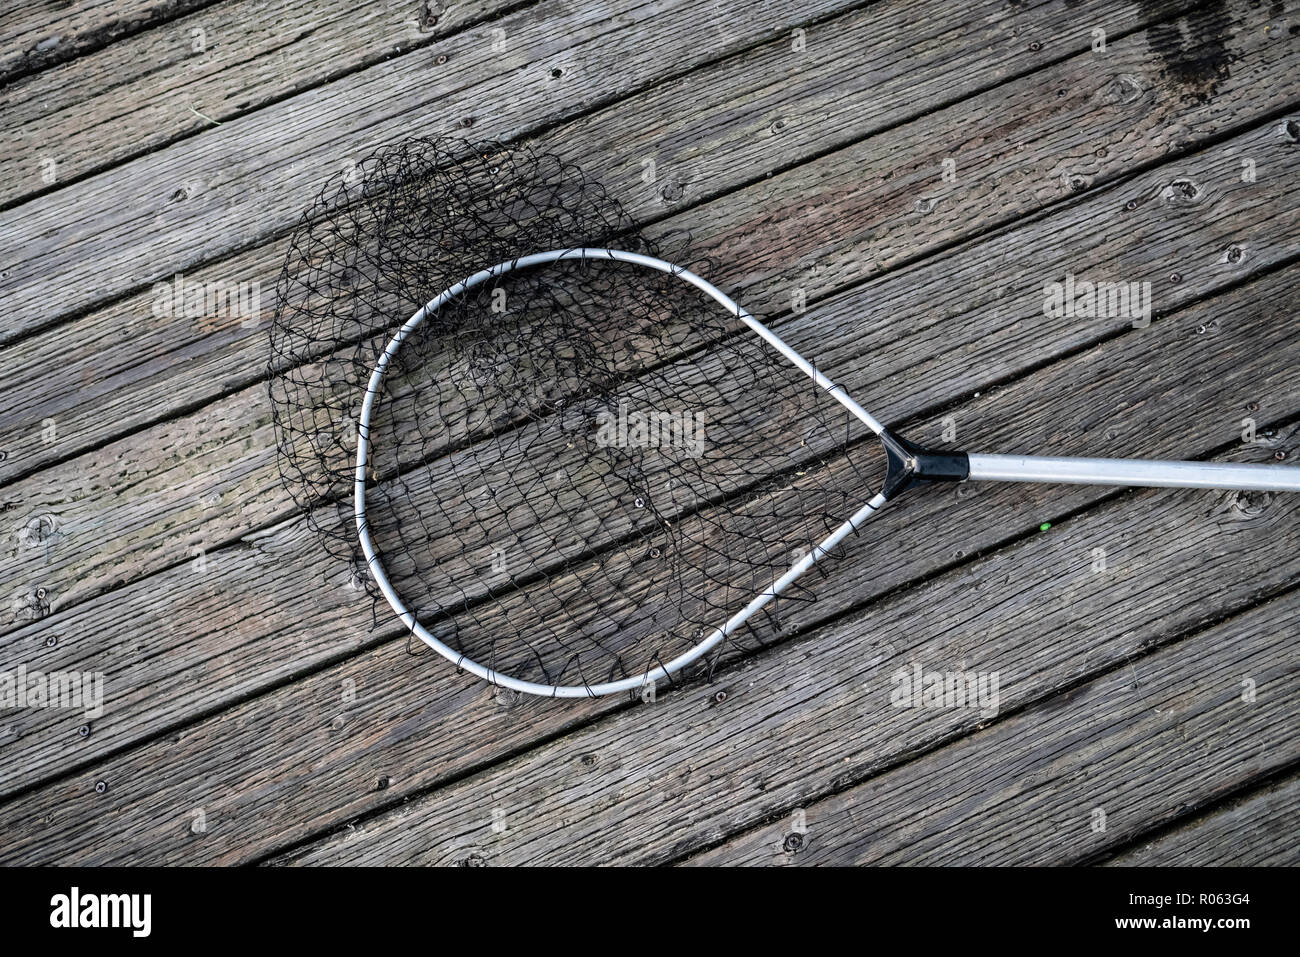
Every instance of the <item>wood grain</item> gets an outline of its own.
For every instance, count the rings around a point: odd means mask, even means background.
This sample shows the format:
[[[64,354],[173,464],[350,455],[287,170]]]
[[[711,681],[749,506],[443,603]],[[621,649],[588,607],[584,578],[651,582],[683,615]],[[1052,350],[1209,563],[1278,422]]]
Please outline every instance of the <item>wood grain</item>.
[[[1300,850],[1295,835],[1300,832],[1300,778],[1291,775],[1213,809],[1150,841],[1144,841],[1106,862],[1110,866],[1296,866],[1300,861]]]
[[[1,343],[286,231],[327,177],[364,156],[374,146],[410,134],[412,116],[423,117],[420,133],[471,132],[474,139],[515,139],[768,39],[790,50],[792,29],[857,5],[849,0],[787,0],[737,8],[718,0],[657,0],[638,4],[612,19],[603,8],[545,0],[493,23],[507,38],[504,51],[496,52],[485,29],[452,35],[436,47],[448,62],[437,65],[432,46],[310,90],[0,213],[0,261],[6,262],[8,282],[0,293]],[[914,70],[924,63],[950,70],[954,43],[968,63],[994,70],[1026,69],[1090,46],[1092,30],[1064,3],[1023,8],[988,2],[971,18],[932,17],[942,0],[868,7],[880,28],[869,35],[894,39],[883,60]],[[1162,0],[1115,4],[1098,12],[1116,33],[1177,12],[1183,5]],[[900,31],[897,13],[904,5],[917,28]],[[1048,46],[1019,36],[1022,31],[1053,38]],[[931,87],[951,93],[950,78]],[[627,172],[640,175],[640,157]],[[485,101],[500,107],[484,112]]]
[[[1300,168],[1300,155],[1271,122],[1185,160],[1132,179],[1121,188],[1069,207],[1056,217],[1033,221],[840,293],[811,310],[776,324],[777,331],[887,422],[950,402],[1132,325],[1126,318],[1084,320],[1043,316],[1043,284],[1066,273],[1122,276],[1127,281],[1151,281],[1156,310],[1168,311],[1300,252],[1300,223],[1289,211],[1291,168]],[[9,627],[62,610],[134,580],[232,544],[238,536],[289,517],[293,509],[280,479],[263,387],[254,385],[197,412],[153,427],[17,482],[4,490],[13,536],[0,546],[8,571],[0,585],[10,604]],[[1172,181],[1198,183],[1200,201],[1190,204],[1163,199]],[[1252,183],[1240,182],[1240,158],[1249,153],[1274,172]],[[1233,245],[1246,252],[1234,263],[1226,253]],[[29,598],[44,588],[39,606]],[[1002,267],[990,275],[990,261]]]
[[[834,861],[1022,863],[1076,859],[1174,814],[1176,809],[1296,758],[1297,745],[1278,722],[1296,706],[1297,632],[1277,625],[1295,614],[1295,596],[1140,662],[1123,665],[1136,652],[1192,625],[1164,604],[1173,589],[1222,572],[1223,542],[1171,545],[1159,527],[1186,527],[1186,501],[1166,512],[1160,496],[1141,493],[1060,528],[1057,543],[1081,557],[1098,541],[1111,540],[1121,580],[1090,577],[1086,560],[1051,558],[1046,536],[1031,538],[1011,562],[996,554],[726,674],[709,687],[627,712],[543,746],[488,774],[465,779],[332,836],[290,858],[301,864],[457,864],[481,857],[486,865],[663,862],[750,826],[804,807],[811,828],[848,808],[861,825],[836,820],[819,855],[812,843],[807,858]],[[917,663],[932,671],[998,672],[1000,709],[1020,712],[983,733],[971,733],[994,718],[976,708],[902,708],[892,704],[893,675]],[[783,824],[742,838],[743,851],[719,850],[713,859],[771,861],[773,838]],[[1089,801],[1110,805],[1106,835],[1097,841],[1088,828]],[[1146,746],[1169,753],[1179,742],[1202,761],[1149,762]],[[1238,702],[1243,674],[1269,690],[1252,708]],[[1295,520],[1296,507],[1279,497],[1273,535]],[[848,786],[921,751],[930,753],[851,790]],[[1060,696],[1042,693],[1096,672],[1111,671]],[[1119,634],[1111,628],[1116,601],[1128,605]],[[492,828],[497,808],[507,816],[504,833]],[[837,790],[825,810],[812,801]],[[1300,564],[1283,573],[1294,583]],[[961,735],[952,749],[933,749]]]
[[[459,0],[449,3],[354,4],[338,1],[305,5],[287,0],[242,0],[208,6],[0,88],[0,141],[9,146],[0,156],[0,204],[8,205],[60,184],[119,164],[286,97],[429,44],[517,4],[496,0]],[[53,182],[40,161],[55,160]]]
[[[150,312],[156,280],[258,278],[270,289],[289,227],[326,172],[413,128],[533,140],[600,175],[653,235],[713,256],[719,280],[884,419],[922,440],[984,450],[1269,461],[1296,454],[1296,180],[1300,43],[1285,4],[1142,2],[1012,4],[829,0],[737,10],[717,0],[667,0],[608,6],[466,0],[427,18],[422,11],[317,9],[310,21],[279,1],[199,4],[126,0],[68,12],[53,43],[54,7],[0,16],[0,183],[0,369],[7,396],[0,422],[0,661],[7,667],[101,671],[107,680],[105,714],[39,707],[0,712],[0,861],[181,863],[902,862],[970,863],[1287,862],[1294,773],[1296,505],[1289,496],[975,485],[925,490],[894,504],[815,583],[817,603],[785,602],[726,651],[712,683],[664,688],[654,703],[525,701],[455,672],[372,612],[348,570],[325,563],[306,523],[278,485],[265,400],[265,321],[161,321]],[[1052,318],[1043,313],[1044,284],[1065,275],[1152,282],[1156,322]],[[998,709],[895,707],[894,673],[915,665],[1002,675]],[[475,607],[490,629],[526,601],[550,615],[635,607],[636,592],[586,593],[578,564],[552,569],[548,588]],[[414,485],[410,506],[471,518],[438,473]],[[783,536],[779,504],[815,478],[775,491],[764,535]],[[815,480],[858,481],[842,456]],[[598,528],[601,546],[630,527],[613,521]]]
[[[1300,592],[1296,591],[1033,707],[987,729],[804,809],[801,840],[790,841],[789,821],[758,828],[692,860],[698,864],[968,864],[995,865],[1067,864],[1087,861],[1148,828],[1170,820],[1300,756],[1300,747],[1285,727],[1300,701],[1300,649],[1296,644]],[[1254,701],[1243,700],[1243,682],[1248,679],[1258,687]],[[1180,757],[1153,762],[1152,753]]]
[[[37,0],[23,4],[20,9],[5,12],[0,22],[0,82],[34,71],[41,70],[86,54],[212,3],[214,0],[115,0],[111,2],[70,5],[62,0]]]
[[[651,0],[611,19],[602,7],[547,0],[503,17],[491,29],[505,31],[506,45],[498,50],[488,29],[452,35],[439,48],[448,61],[439,65],[429,47],[294,96],[0,213],[0,261],[6,262],[7,282],[0,303],[7,313],[3,341],[288,230],[329,175],[348,169],[378,145],[410,135],[412,117],[423,117],[420,133],[473,132],[473,139],[511,139],[761,39],[798,20],[840,10],[849,0],[781,1],[762,10],[744,7],[729,30],[714,30],[720,0]],[[568,81],[557,83],[551,70],[568,68]],[[683,32],[698,39],[689,45],[678,42]],[[484,102],[501,104],[485,114]]]
[[[314,575],[303,529],[290,526],[251,542],[208,580],[187,569],[164,575],[150,589],[127,588],[114,605],[141,635],[162,634],[161,622],[193,604],[203,630],[190,645],[142,662],[128,652],[91,660],[132,662],[107,688],[122,698],[77,746],[88,768],[0,807],[0,822],[14,835],[13,859],[239,861],[337,825],[626,706],[616,699],[570,705],[503,695],[425,655],[412,661],[390,630],[378,633],[382,646],[117,756],[93,758],[227,700],[231,686],[249,689],[248,662],[280,660],[275,674],[289,679],[308,662],[344,654],[366,627],[367,610],[334,581]],[[1029,529],[1112,498],[1113,492],[1086,488],[972,487],[906,498],[877,518],[872,540],[852,549],[818,587],[818,603],[781,610],[787,636],[808,634],[822,621],[849,614],[864,625],[862,661],[874,660],[881,597],[900,590],[885,620],[905,637],[920,610],[939,600],[934,586],[903,587],[946,568],[954,624],[982,614],[1005,615],[1006,646],[1028,639],[1047,688],[1075,680],[1169,629],[1194,624],[1217,610],[1246,607],[1296,574],[1287,540],[1277,529],[1291,519],[1285,501],[1175,492],[1155,513],[1149,496],[1112,504],[1058,542],[1058,530],[1015,544]],[[1201,305],[1114,344],[1101,346],[978,399],[956,415],[960,437],[975,447],[1109,454],[1142,441],[1147,455],[1189,456],[1232,438],[1246,402],[1263,401],[1261,418],[1294,416],[1300,396],[1290,384],[1294,348],[1274,317],[1294,308],[1293,269]],[[1113,552],[1122,588],[1086,575],[1091,549],[1103,544]],[[815,661],[808,639],[834,647],[844,636],[839,626],[781,644],[796,661]],[[60,729],[35,725],[9,747],[55,754]],[[46,668],[58,659],[36,647],[46,631],[33,627],[16,635]],[[201,806],[212,826],[202,837],[184,830],[192,808]],[[944,424],[938,415],[913,430],[921,438],[937,438]],[[1166,583],[1161,601],[1142,600],[1146,577]],[[1002,546],[1010,552],[971,567],[968,557]],[[959,658],[960,630],[934,637]],[[220,627],[221,605],[242,604],[233,625]],[[63,715],[60,740],[73,739],[77,716]],[[1255,462],[1272,454],[1268,440],[1244,453]],[[287,767],[275,760],[290,740],[295,758]],[[1213,334],[1196,332],[1213,315],[1221,322]],[[50,757],[16,764],[50,770]],[[269,614],[275,631],[253,638]],[[888,637],[899,648],[913,647],[913,638]],[[60,643],[61,654],[76,653],[76,639]],[[1241,362],[1242,350],[1273,365]],[[1124,635],[1111,634],[1109,621],[1124,622]],[[112,785],[106,795],[94,794],[98,779]],[[717,688],[685,691],[693,701]],[[1138,362],[1147,362],[1147,376],[1133,377]],[[204,767],[200,782],[185,768]],[[811,679],[813,664],[795,669]]]
[[[850,97],[807,114],[784,116],[780,104],[824,94],[826,79],[807,67],[790,72],[763,111],[753,112],[760,80],[780,70],[789,50],[777,41],[564,125],[545,138],[574,161],[604,173],[641,220],[660,218],[650,230],[658,238],[691,234],[699,251],[714,254],[727,282],[743,288],[749,308],[773,317],[788,312],[796,289],[810,302],[984,230],[1114,182],[1120,176],[1295,100],[1300,48],[1270,43],[1249,9],[1228,44],[1236,66],[1214,97],[1188,104],[1184,86],[1159,79],[1163,61],[1148,30],[1109,44],[1104,83],[1096,74],[1095,54],[1085,53],[897,127],[890,127],[919,105],[913,89],[884,80],[870,97]],[[262,314],[250,323],[216,316],[200,320],[167,320],[152,316],[153,288],[71,322],[63,332],[61,362],[50,363],[46,340],[37,337],[0,347],[0,365],[10,380],[10,415],[0,422],[0,481],[10,481],[121,434],[248,386],[263,375],[272,290],[283,260],[282,242],[275,241],[202,268],[187,277],[194,282],[258,282],[265,295]],[[823,42],[834,45],[823,61],[866,71],[875,55],[865,11],[844,18]],[[886,128],[857,143],[747,187],[755,163],[776,155],[794,159],[817,149],[830,121],[840,137]],[[669,179],[658,191],[633,187],[611,156],[654,156]],[[706,97],[729,107],[705,129],[698,128]],[[1144,91],[1131,103],[1114,100],[1128,76]],[[939,158],[959,162],[957,184],[943,184]],[[675,98],[702,98],[690,109],[671,109]],[[667,204],[663,192],[681,187],[682,196]],[[1005,123],[1010,102],[1022,123]],[[965,131],[964,140],[951,142],[954,129]],[[673,207],[701,203],[679,214]]]

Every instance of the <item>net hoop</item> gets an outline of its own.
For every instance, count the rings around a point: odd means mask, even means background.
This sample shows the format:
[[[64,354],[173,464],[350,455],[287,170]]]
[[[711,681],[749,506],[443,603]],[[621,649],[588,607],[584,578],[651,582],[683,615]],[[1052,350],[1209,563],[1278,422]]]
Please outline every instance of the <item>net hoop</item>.
[[[609,260],[623,262],[666,273],[699,289],[743,322],[878,435],[884,427],[828,378],[721,290],[688,269],[648,255],[616,249],[583,247],[541,252],[511,259],[480,271],[449,287],[420,308],[391,338],[369,377],[357,429],[357,450],[354,483],[354,512],[359,542],[373,580],[402,623],[427,646],[460,668],[498,686],[533,695],[570,698],[591,697],[643,690],[698,661],[883,506],[885,495],[877,494],[763,592],[698,643],[671,661],[646,670],[643,674],[596,684],[552,685],[518,679],[480,664],[435,637],[410,611],[390,581],[371,538],[366,515],[366,490],[371,412],[389,366],[405,339],[446,302],[485,282],[508,273],[564,260]]]

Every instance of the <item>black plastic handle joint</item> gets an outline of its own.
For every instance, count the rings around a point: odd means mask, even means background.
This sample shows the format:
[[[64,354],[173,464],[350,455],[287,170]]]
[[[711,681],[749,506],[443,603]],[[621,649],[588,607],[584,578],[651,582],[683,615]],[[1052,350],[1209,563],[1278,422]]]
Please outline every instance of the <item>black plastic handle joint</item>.
[[[923,448],[885,429],[880,435],[887,453],[887,470],[883,493],[888,499],[916,485],[931,482],[961,482],[969,478],[969,458],[966,452],[939,452]]]

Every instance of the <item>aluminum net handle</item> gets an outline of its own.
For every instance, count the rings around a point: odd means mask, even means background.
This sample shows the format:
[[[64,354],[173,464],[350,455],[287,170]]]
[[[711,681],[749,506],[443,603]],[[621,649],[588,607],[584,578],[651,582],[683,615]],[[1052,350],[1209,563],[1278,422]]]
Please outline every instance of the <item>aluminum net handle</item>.
[[[446,302],[487,281],[510,272],[564,260],[610,260],[624,262],[666,273],[693,285],[736,316],[876,434],[881,434],[885,428],[841,389],[720,289],[683,267],[640,253],[601,248],[575,248],[530,254],[486,268],[453,285],[425,304],[395,333],[380,356],[367,384],[358,427],[358,443],[354,481],[354,508],[358,537],[371,575],[399,619],[420,640],[455,665],[495,685],[525,693],[553,697],[592,697],[641,689],[670,676],[701,658],[777,596],[879,510],[886,500],[883,492],[876,495],[749,603],[685,653],[638,676],[591,685],[551,685],[517,679],[472,660],[433,636],[407,607],[390,582],[370,536],[366,514],[366,476],[369,447],[369,425],[374,404],[390,362],[406,338]]]

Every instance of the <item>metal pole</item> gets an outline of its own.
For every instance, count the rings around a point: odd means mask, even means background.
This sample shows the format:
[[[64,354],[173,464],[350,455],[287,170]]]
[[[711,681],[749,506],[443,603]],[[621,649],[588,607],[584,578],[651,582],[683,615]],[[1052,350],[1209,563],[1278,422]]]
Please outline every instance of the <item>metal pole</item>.
[[[1300,466],[1118,459],[969,454],[970,480],[1156,487],[1207,488],[1235,490],[1300,491]]]

